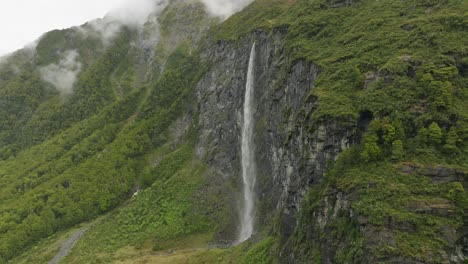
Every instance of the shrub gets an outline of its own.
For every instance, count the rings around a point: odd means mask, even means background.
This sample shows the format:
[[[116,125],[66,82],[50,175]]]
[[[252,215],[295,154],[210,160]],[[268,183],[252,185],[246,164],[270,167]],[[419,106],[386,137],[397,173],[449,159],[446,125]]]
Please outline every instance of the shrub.
[[[428,130],[427,137],[428,143],[436,145],[442,144],[441,143],[443,135],[442,131],[438,124],[435,122],[434,122],[429,125]]]

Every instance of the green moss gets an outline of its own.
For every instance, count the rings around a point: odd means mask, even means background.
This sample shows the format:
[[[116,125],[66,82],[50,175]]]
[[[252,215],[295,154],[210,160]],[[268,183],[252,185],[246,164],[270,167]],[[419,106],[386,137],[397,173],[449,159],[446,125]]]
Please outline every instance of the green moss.
[[[273,260],[271,252],[274,241],[273,238],[267,238],[256,244],[243,256],[241,261],[240,262],[240,263],[247,264],[251,264],[255,263],[260,264],[268,264],[272,263]]]

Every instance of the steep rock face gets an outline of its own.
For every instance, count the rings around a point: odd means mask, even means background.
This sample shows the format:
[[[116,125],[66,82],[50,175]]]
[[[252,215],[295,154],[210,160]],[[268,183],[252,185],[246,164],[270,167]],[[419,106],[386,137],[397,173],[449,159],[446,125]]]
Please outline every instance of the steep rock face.
[[[402,234],[416,234],[422,225],[409,221],[404,221],[393,215],[383,215],[382,225],[373,223],[368,216],[358,212],[354,206],[364,199],[362,189],[373,189],[377,187],[377,182],[368,182],[366,185],[346,191],[337,189],[333,184],[313,187],[312,196],[301,204],[301,213],[299,217],[299,227],[292,238],[286,242],[281,252],[281,258],[284,263],[403,263],[462,263],[466,260],[467,244],[467,236],[466,219],[464,220],[465,224],[457,227],[450,225],[441,226],[437,231],[440,235],[439,239],[444,241],[444,249],[440,251],[428,251],[428,258],[422,258],[406,256],[399,251],[386,251],[381,249],[386,248],[396,248],[402,241],[398,236]],[[461,183],[466,189],[466,171],[442,166],[423,166],[411,163],[404,163],[397,168],[408,177],[413,173],[422,178],[428,177],[437,186],[448,183]],[[434,216],[440,219],[453,219],[457,217],[454,203],[445,198],[440,197],[430,201],[408,201],[404,209],[406,213],[418,215]]]
[[[302,212],[299,222],[300,227],[296,235],[301,238],[298,240],[290,239],[285,243],[280,256],[283,263],[369,263],[373,263],[368,260],[366,262],[362,256],[354,257],[354,248],[360,249],[363,241],[361,234],[364,229],[360,230],[356,228],[359,223],[351,207],[353,201],[357,198],[355,193],[345,193],[333,188],[326,188],[319,194],[322,198],[319,203],[314,206],[310,214]],[[389,235],[382,232],[383,237],[376,237],[373,239],[387,239]],[[310,206],[306,200],[302,207]],[[342,227],[337,229],[337,224]]]
[[[333,186],[321,187],[329,161],[335,160],[338,154],[351,145],[359,143],[362,132],[366,130],[372,118],[371,114],[362,113],[358,121],[323,121],[313,120],[312,115],[318,106],[318,101],[311,93],[320,70],[316,65],[303,60],[294,61],[289,57],[284,45],[285,29],[278,28],[270,32],[258,30],[234,42],[220,41],[204,48],[202,58],[211,68],[197,85],[196,92],[199,114],[198,124],[199,136],[196,152],[198,157],[206,161],[231,188],[228,192],[234,209],[239,203],[241,191],[240,152],[242,113],[250,48],[256,42],[255,81],[255,153],[258,170],[257,189],[257,212],[256,231],[269,230],[273,223],[280,236],[281,247],[280,258],[283,263],[365,263],[384,261],[391,263],[432,263],[396,253],[376,256],[376,245],[393,247],[399,242],[394,232],[414,233],[417,228],[406,222],[399,222],[391,216],[386,216],[382,225],[371,225],[367,218],[354,210],[353,205],[361,199],[358,188],[345,192]],[[448,262],[460,263],[466,250],[466,231],[447,227],[448,250],[437,255]],[[434,178],[435,183],[447,183],[464,177],[459,172],[442,168],[423,170],[422,176]],[[323,193],[319,196],[317,205],[313,205],[306,221],[300,221],[299,208],[303,208],[304,198],[310,188],[321,189]],[[422,208],[427,213],[449,217],[442,208],[435,210]],[[232,240],[236,230],[230,230],[223,238]],[[303,235],[296,241],[291,237],[297,237],[299,232]],[[447,207],[449,202],[437,206]],[[234,219],[230,226],[237,226]],[[409,203],[407,210],[412,213]],[[368,188],[374,188],[370,182]]]
[[[277,29],[270,33],[257,31],[236,42],[219,42],[203,51],[203,59],[212,65],[206,76],[199,83],[197,90],[197,99],[199,103],[199,142],[197,146],[197,155],[209,164],[227,181],[232,181],[236,193],[240,193],[240,132],[242,121],[242,110],[250,48],[255,41],[257,54],[255,65],[255,151],[258,170],[257,189],[258,202],[257,215],[257,230],[269,223],[276,214],[280,213],[282,236],[288,237],[294,229],[296,221],[295,216],[300,203],[308,187],[321,181],[328,161],[335,159],[340,152],[355,141],[355,125],[351,123],[318,123],[311,119],[311,114],[317,106],[315,98],[309,95],[319,71],[316,66],[305,61],[291,61],[284,47],[283,37],[286,32],[282,29]]]

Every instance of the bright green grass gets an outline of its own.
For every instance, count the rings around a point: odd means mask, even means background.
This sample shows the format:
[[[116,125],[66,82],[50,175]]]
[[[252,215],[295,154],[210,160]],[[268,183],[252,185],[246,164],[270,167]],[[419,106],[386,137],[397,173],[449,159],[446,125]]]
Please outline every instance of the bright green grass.
[[[204,213],[209,211],[215,197],[210,196],[210,192],[200,193],[202,187],[207,188],[207,167],[199,161],[193,159],[191,146],[186,145],[166,155],[150,173],[154,174],[154,182],[151,187],[141,191],[124,206],[108,215],[101,223],[87,232],[80,241],[70,256],[66,259],[66,263],[94,263],[114,261],[113,252],[128,246],[139,248],[149,247],[154,251],[164,250],[165,244],[172,240],[185,237],[194,234],[212,233],[217,226],[213,220],[217,216]],[[101,259],[100,253],[106,254],[105,259]]]

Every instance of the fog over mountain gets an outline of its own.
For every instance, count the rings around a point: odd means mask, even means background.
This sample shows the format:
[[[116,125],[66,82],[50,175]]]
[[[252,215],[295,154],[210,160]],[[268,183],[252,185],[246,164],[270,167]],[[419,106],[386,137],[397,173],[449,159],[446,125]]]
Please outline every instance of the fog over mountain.
[[[0,56],[14,51],[34,42],[38,38],[45,32],[55,29],[60,29],[80,25],[86,22],[94,19],[103,17],[107,14],[128,24],[137,25],[145,22],[148,14],[152,12],[160,3],[166,1],[152,0],[102,0],[98,1],[86,0],[72,0],[68,1],[52,0],[8,0],[0,2],[0,32],[2,32],[2,40],[0,46]],[[213,15],[220,16],[225,19],[235,12],[239,11],[253,0],[237,0],[233,1],[225,0],[202,0]]]
[[[74,82],[76,81],[78,73],[81,71],[81,63],[76,60],[79,55],[76,51],[72,50],[64,53],[58,64],[51,64],[40,69],[42,79],[48,82],[54,86],[60,93],[64,95],[69,94],[72,92]]]

